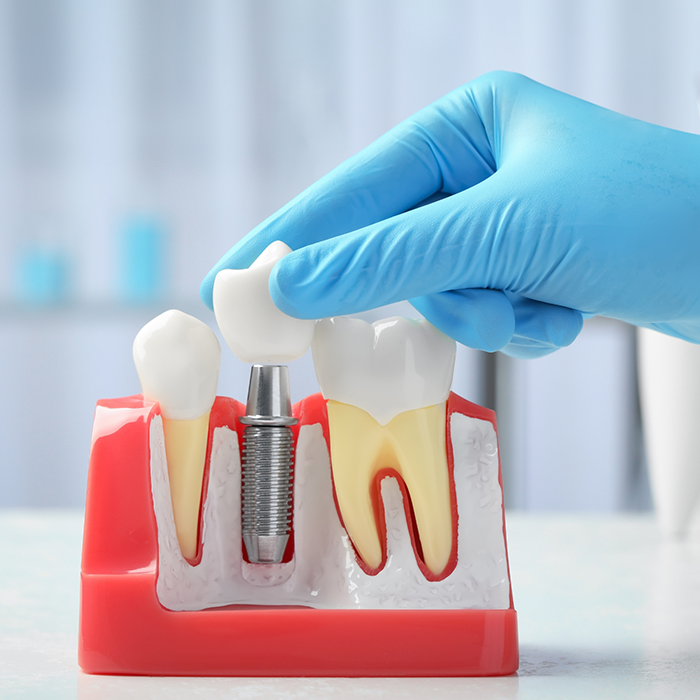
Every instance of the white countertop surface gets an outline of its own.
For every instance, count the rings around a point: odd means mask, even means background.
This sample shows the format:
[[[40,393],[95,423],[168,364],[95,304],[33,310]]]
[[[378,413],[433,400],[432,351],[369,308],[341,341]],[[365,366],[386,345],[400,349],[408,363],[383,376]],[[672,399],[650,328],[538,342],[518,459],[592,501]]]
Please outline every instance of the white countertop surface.
[[[663,540],[650,516],[538,515],[508,513],[507,524],[514,597],[519,616],[521,663],[517,676],[479,679],[300,679],[160,678],[91,676],[82,673],[77,666],[77,637],[82,513],[72,511],[0,510],[0,698],[71,698],[108,700],[120,698],[257,698],[413,698],[468,699],[631,698],[671,700],[700,699],[700,536],[680,542]]]

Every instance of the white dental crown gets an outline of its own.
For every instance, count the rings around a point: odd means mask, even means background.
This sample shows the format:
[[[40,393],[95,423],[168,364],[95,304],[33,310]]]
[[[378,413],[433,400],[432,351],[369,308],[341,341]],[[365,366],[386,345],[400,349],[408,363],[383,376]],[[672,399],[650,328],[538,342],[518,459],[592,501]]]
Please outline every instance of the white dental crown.
[[[269,245],[247,270],[222,270],[216,275],[213,292],[213,303],[216,319],[225,340],[236,356],[244,363],[285,364],[304,355],[311,344],[316,320],[304,320],[290,317],[276,307],[269,293],[269,277],[274,265],[292,250],[280,240]]]

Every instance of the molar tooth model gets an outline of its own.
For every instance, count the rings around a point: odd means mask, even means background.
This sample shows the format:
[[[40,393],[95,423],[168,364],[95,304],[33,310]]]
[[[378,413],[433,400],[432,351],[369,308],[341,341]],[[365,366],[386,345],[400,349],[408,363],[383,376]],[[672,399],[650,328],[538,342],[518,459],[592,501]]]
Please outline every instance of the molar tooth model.
[[[368,571],[381,567],[384,554],[373,503],[378,500],[375,481],[382,470],[391,469],[400,476],[408,492],[425,565],[432,576],[440,576],[447,567],[454,548],[450,484],[445,437],[446,403],[449,396],[455,359],[455,343],[427,322],[396,318],[386,319],[371,325],[361,320],[341,317],[319,321],[313,343],[314,362],[318,380],[327,405],[330,434],[332,473],[339,510],[348,533]]]
[[[134,346],[144,395],[98,402],[93,430],[83,551],[79,662],[86,672],[155,675],[441,676],[510,674],[518,667],[517,626],[509,576],[495,414],[450,393],[455,350],[453,342],[426,322],[394,318],[372,324],[342,317],[318,322],[313,339],[314,362],[323,394],[312,395],[291,408],[259,409],[252,391],[247,405],[218,396],[209,411],[203,476],[193,480],[199,506],[194,547],[185,548],[172,493],[172,441],[167,437],[173,405],[167,386],[154,389],[147,368],[158,362],[161,341],[179,348],[179,330],[170,341],[160,326],[199,329],[194,319],[169,311],[142,329]],[[292,531],[284,555],[260,556],[246,539],[245,495],[241,497],[246,423],[263,415],[286,418],[295,448]],[[293,323],[262,361],[286,361],[306,350],[300,341],[290,350]],[[203,330],[199,346],[210,349],[200,357],[209,370],[199,375],[209,397],[217,359]],[[232,325],[226,341],[233,346],[257,345]],[[246,299],[245,284],[216,311],[232,319],[228,307]],[[253,377],[276,372],[281,378],[286,367],[264,365],[253,368]],[[190,417],[209,410],[192,392]],[[263,310],[257,324],[262,336],[271,317]],[[186,354],[187,373],[199,361]],[[258,332],[246,325],[248,337]]]

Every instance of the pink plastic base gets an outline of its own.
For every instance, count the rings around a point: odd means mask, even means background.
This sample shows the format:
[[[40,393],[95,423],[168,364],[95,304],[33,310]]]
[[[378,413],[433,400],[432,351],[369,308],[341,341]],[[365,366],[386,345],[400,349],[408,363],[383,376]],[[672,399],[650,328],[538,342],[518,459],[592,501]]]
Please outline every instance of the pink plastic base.
[[[87,673],[148,675],[217,676],[472,676],[512,674],[518,667],[517,617],[512,605],[506,610],[319,610],[308,608],[233,606],[198,611],[170,612],[156,599],[157,537],[150,482],[149,424],[160,407],[136,396],[98,402],[89,472],[82,565],[79,664]],[[211,412],[209,449],[214,428],[226,425],[240,433],[238,418],[244,410],[239,402],[219,397]],[[327,437],[326,405],[318,394],[294,406],[301,425],[321,422]],[[447,413],[458,412],[495,423],[495,414],[451,394]]]

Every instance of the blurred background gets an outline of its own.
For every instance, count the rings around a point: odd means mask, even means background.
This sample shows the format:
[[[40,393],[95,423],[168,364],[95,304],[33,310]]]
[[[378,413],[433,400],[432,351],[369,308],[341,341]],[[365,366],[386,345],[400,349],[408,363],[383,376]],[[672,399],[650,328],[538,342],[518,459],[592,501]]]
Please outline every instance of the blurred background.
[[[140,392],[131,356],[132,339],[144,323],[168,308],[179,308],[215,326],[214,318],[197,297],[200,279],[234,242],[308,185],[413,112],[486,71],[505,68],[628,115],[697,134],[700,128],[694,81],[700,72],[700,2],[685,0],[191,0],[0,0],[0,502],[0,506],[81,506],[84,502],[92,416],[96,400]],[[591,319],[576,344],[542,360],[524,362],[460,348],[454,389],[467,398],[497,409],[502,446],[506,505],[519,509],[613,511],[651,507],[639,418],[634,329],[606,319]],[[245,399],[249,371],[224,345],[219,393]],[[318,390],[309,355],[290,367],[294,400]]]

